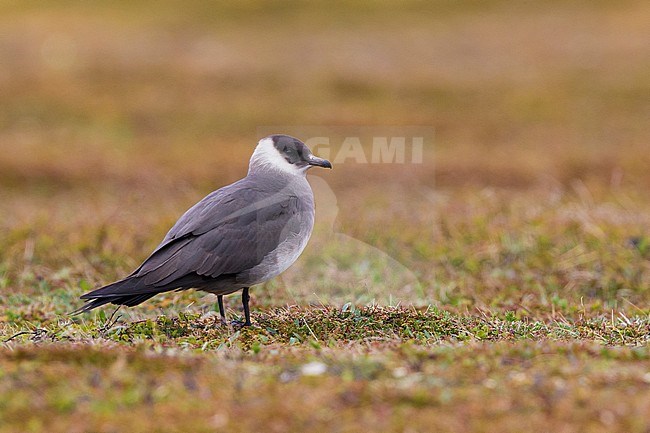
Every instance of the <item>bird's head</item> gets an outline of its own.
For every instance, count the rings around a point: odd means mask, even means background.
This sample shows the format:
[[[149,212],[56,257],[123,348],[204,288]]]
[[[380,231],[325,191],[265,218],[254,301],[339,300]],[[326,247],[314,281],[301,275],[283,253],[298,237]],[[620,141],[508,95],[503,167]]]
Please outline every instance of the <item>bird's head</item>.
[[[271,135],[260,140],[250,160],[249,169],[249,174],[264,171],[276,171],[287,174],[305,176],[308,169],[315,166],[328,168],[332,168],[331,163],[327,160],[315,156],[305,144],[299,140],[293,137],[285,135]]]

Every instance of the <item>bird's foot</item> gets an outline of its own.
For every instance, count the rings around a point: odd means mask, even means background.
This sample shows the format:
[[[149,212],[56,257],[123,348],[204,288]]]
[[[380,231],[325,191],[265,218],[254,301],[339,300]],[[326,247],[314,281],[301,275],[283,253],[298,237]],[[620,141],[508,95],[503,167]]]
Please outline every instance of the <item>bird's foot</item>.
[[[230,323],[231,326],[235,329],[241,329],[245,327],[249,327],[253,325],[251,323],[250,321],[236,320],[232,320]]]

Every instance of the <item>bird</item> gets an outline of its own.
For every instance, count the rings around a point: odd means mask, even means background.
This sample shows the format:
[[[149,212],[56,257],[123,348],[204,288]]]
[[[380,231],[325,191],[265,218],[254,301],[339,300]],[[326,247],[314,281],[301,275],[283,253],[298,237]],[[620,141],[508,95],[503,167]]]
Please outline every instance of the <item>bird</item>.
[[[313,167],[333,168],[330,161],[315,156],[303,142],[291,136],[278,134],[268,136],[259,140],[249,161],[248,173],[244,178],[210,193],[182,215],[146,260],[129,275],[122,279],[82,295],[85,304],[71,314],[80,314],[107,304],[133,307],[163,292],[197,289],[217,295],[221,322],[227,323],[222,297],[240,290],[245,319],[241,326],[250,326],[249,288],[279,275],[295,262],[305,248],[312,233],[315,213],[313,192],[306,178],[307,171]]]

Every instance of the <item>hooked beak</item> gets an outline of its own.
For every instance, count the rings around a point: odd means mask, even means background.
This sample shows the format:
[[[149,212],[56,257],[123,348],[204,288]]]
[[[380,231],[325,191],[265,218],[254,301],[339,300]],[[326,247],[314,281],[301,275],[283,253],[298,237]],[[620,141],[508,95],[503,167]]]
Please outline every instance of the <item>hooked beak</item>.
[[[332,165],[328,160],[317,157],[313,155],[310,155],[308,160],[308,164],[311,166],[315,166],[327,168],[331,169]]]

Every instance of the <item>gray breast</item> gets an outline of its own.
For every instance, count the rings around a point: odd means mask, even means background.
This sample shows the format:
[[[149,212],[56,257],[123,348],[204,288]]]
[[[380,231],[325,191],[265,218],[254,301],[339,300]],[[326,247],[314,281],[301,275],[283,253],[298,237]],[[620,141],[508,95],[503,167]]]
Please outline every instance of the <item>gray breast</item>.
[[[224,294],[265,281],[281,273],[295,261],[305,247],[313,228],[314,216],[313,194],[307,180],[301,176],[274,176],[253,173],[241,180],[210,194],[186,212],[168,233],[163,241],[147,260],[130,275],[129,295],[153,293],[175,289],[196,288],[219,294]]]
[[[314,203],[311,189],[305,179],[306,188],[302,187],[296,189],[296,195],[293,199],[294,203],[289,204],[288,207],[297,209],[286,221],[278,237],[280,241],[275,249],[266,254],[258,264],[237,276],[237,282],[243,285],[254,285],[268,280],[282,273],[296,261],[306,246],[311,235],[314,223]]]

